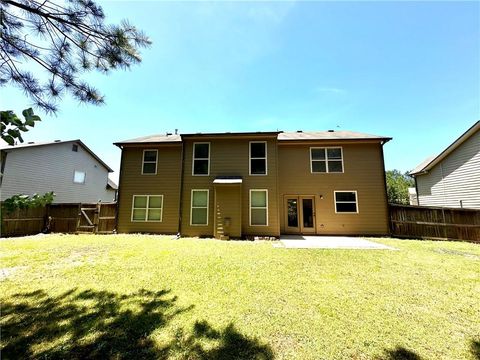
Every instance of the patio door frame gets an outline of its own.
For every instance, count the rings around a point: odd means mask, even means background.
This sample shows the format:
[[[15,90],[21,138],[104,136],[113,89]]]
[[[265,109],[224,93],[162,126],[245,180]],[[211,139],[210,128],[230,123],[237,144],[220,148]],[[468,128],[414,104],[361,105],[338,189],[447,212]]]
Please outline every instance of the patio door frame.
[[[316,234],[316,216],[315,195],[284,195],[283,207],[284,211],[284,219],[285,227],[284,225],[285,233],[290,234]],[[297,221],[298,227],[288,227],[288,200],[297,200]],[[313,227],[304,227],[304,221],[303,200],[307,200],[312,199],[312,208],[313,216],[312,223]]]

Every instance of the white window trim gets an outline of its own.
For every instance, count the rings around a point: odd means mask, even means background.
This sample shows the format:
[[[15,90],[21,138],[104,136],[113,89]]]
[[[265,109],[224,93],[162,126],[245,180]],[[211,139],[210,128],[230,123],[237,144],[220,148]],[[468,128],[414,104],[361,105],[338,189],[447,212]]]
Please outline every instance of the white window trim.
[[[192,160],[192,176],[209,176],[210,174],[210,164],[211,146],[210,142],[195,142],[193,143]],[[195,160],[207,160],[208,162],[208,170],[207,174],[195,174],[194,171]],[[195,145],[197,145],[198,144],[208,144],[208,158],[195,158]]]
[[[356,190],[336,190],[338,191],[334,191],[334,209],[336,214],[357,214],[359,213],[358,194]],[[336,199],[336,193],[342,193],[345,192],[351,192],[355,193],[355,200],[356,208],[356,212],[337,212],[337,209],[336,204],[339,203],[353,203],[353,201],[341,201],[337,202]]]
[[[154,194],[150,195],[133,195],[132,197],[131,218],[131,222],[163,222],[163,215],[164,199],[164,195],[157,195]],[[133,218],[135,197],[147,197],[147,204],[145,220],[134,220]],[[148,220],[149,204],[149,198],[151,197],[153,196],[157,197],[157,196],[161,197],[161,205],[160,220]],[[139,209],[144,209],[142,208],[136,208]]]
[[[268,227],[269,221],[268,202],[268,189],[250,189],[249,192],[249,226],[259,226]],[[252,225],[251,218],[252,218],[251,213],[252,215],[252,205],[251,207],[252,201],[251,202],[252,196],[252,192],[254,192],[255,191],[262,191],[266,193],[266,206],[264,207],[255,207],[255,209],[266,209],[266,224],[264,225],[260,225],[258,224]]]
[[[249,144],[249,175],[252,176],[267,176],[268,174],[268,159],[267,161],[268,155],[268,146],[267,141],[250,141]],[[265,174],[252,174],[251,171],[251,164],[253,159],[264,159],[265,161]],[[252,158],[251,153],[251,144],[253,143],[264,143],[265,145],[265,157],[258,157]]]
[[[193,189],[191,190],[190,207],[190,226],[208,226],[209,222],[209,189]],[[192,220],[193,208],[194,210],[193,203],[193,193],[196,191],[206,191],[207,193],[207,203],[206,210],[207,208],[206,224],[193,224]],[[198,207],[198,206],[194,208],[206,208],[204,207]]]
[[[73,174],[73,178],[72,180],[74,184],[83,185],[86,183],[86,175],[87,175],[86,171],[80,170],[75,170],[75,168]],[[76,172],[80,172],[84,173],[84,181],[82,182],[76,182],[75,179],[75,174]]]
[[[344,173],[345,169],[344,166],[343,147],[339,146],[326,146],[324,147],[310,147],[309,154],[310,152],[310,170],[312,174],[327,174],[325,173],[334,174],[340,174]],[[329,172],[327,153],[327,149],[333,149],[340,149],[341,153],[342,171],[340,172]],[[312,150],[314,149],[325,149],[325,160],[314,160],[312,157]],[[325,161],[326,168],[326,172],[314,172],[313,169],[313,161]],[[340,161],[337,159],[333,159],[330,161]]]
[[[142,159],[142,163],[141,174],[144,175],[157,175],[158,163],[158,150],[156,149],[145,149],[143,150]],[[155,173],[144,173],[144,164],[147,163],[153,163],[153,161],[145,161],[145,152],[147,151],[152,151],[156,152],[155,169]]]

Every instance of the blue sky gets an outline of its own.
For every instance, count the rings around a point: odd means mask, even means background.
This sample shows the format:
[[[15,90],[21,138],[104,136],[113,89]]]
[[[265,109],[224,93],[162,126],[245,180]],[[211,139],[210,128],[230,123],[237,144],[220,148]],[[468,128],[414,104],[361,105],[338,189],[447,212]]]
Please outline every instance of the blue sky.
[[[106,95],[106,105],[99,107],[81,105],[68,97],[63,98],[57,117],[41,114],[43,121],[24,137],[28,141],[80,138],[114,169],[119,170],[120,150],[111,144],[120,140],[179,129],[181,133],[198,132],[344,129],[394,137],[385,147],[386,169],[410,170],[425,158],[442,150],[480,118],[480,3],[476,2],[150,2],[101,2],[107,16],[107,22],[116,22],[125,18],[146,32],[153,41],[152,47],[143,51],[143,62],[129,71],[117,71],[108,76],[97,73],[88,74],[88,80]],[[0,108],[20,111],[31,103],[18,89],[0,88]]]

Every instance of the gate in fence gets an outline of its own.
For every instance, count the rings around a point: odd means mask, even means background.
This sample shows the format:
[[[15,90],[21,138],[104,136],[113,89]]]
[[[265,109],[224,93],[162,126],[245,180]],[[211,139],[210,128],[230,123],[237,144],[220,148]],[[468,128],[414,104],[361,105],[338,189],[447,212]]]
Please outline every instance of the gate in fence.
[[[31,209],[18,209],[11,213],[2,213],[2,219],[0,231],[0,236],[4,237],[9,236],[19,236],[37,234],[43,232],[76,233],[110,234],[115,232],[116,226],[116,221],[117,203],[86,203],[76,204],[51,204],[44,207]]]

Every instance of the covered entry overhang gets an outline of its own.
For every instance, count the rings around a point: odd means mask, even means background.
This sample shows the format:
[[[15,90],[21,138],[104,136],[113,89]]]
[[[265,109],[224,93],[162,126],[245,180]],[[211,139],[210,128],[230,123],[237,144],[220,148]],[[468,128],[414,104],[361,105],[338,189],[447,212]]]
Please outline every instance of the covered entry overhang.
[[[215,238],[221,239],[240,238],[242,234],[242,178],[239,176],[220,176],[215,178],[213,182],[214,186],[214,234]]]

